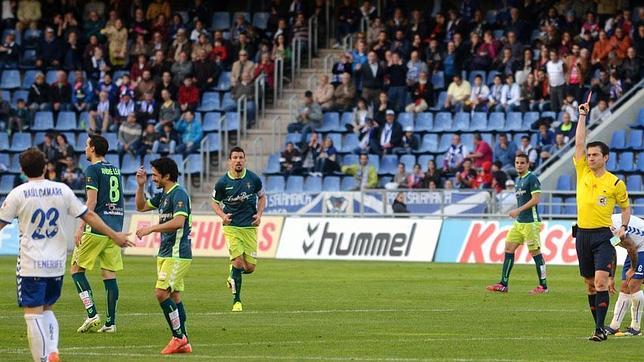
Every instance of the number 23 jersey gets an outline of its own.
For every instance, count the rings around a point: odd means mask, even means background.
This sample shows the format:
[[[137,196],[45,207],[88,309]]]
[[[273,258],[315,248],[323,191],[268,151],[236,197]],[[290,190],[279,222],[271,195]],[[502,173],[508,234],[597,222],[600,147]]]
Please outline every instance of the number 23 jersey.
[[[16,275],[24,277],[55,277],[64,275],[65,269],[68,243],[72,240],[74,223],[70,217],[77,218],[83,216],[87,211],[87,207],[77,198],[69,187],[62,183],[45,180],[37,180],[22,184],[10,192],[0,209],[0,219],[3,223],[10,224],[14,218],[18,218],[20,235],[20,249]]]

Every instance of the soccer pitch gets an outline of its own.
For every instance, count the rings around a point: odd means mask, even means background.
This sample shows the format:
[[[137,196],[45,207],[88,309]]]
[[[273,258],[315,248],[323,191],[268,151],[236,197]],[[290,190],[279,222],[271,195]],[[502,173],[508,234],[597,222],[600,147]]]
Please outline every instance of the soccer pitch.
[[[231,294],[224,284],[228,268],[227,259],[195,258],[187,278],[184,299],[188,315],[188,332],[194,352],[190,355],[161,356],[159,352],[170,339],[169,329],[154,296],[155,266],[154,257],[125,257],[126,270],[119,275],[120,296],[117,320],[118,332],[112,335],[75,333],[85,316],[71,279],[66,275],[63,294],[55,308],[60,325],[60,353],[62,361],[269,360],[373,361],[462,360],[513,361],[526,360],[606,360],[620,358],[635,360],[641,354],[643,339],[639,337],[610,338],[607,342],[598,343],[587,340],[593,329],[582,282],[575,267],[548,267],[550,294],[530,297],[527,292],[537,285],[534,265],[515,265],[510,282],[510,293],[504,296],[485,291],[485,285],[498,281],[500,266],[416,263],[260,260],[256,274],[244,275],[242,295],[244,313],[231,313]],[[1,257],[0,263],[0,361],[29,361],[24,318],[15,303],[15,257]],[[98,271],[88,272],[100,315],[105,316],[105,301],[103,285]],[[611,297],[609,320],[616,297]]]

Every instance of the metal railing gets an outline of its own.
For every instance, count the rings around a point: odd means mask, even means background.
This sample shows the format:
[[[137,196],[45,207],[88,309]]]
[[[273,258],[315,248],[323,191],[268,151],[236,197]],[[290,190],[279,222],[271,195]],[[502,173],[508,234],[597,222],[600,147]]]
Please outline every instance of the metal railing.
[[[262,136],[257,136],[253,142],[252,147],[254,156],[253,163],[253,168],[256,172],[260,172],[260,168],[265,160],[264,144],[264,140]]]
[[[280,145],[282,138],[282,134],[283,128],[281,124],[281,119],[279,116],[275,116],[271,122],[271,135],[272,153],[276,152],[280,150]],[[262,162],[266,162],[263,159]]]
[[[267,79],[266,74],[262,73],[255,79],[254,83],[255,115],[255,120],[258,120],[260,117],[260,110],[262,118],[265,114],[266,83]]]
[[[353,48],[353,34],[347,34],[342,40],[342,47],[344,51],[351,51]]]
[[[335,58],[334,54],[327,54],[323,59],[324,73],[327,74],[331,73],[333,65],[334,65],[336,59]]]
[[[238,145],[241,141],[241,135],[245,135],[246,133],[248,114],[248,100],[246,95],[242,95],[237,101],[237,112],[239,121],[239,125],[237,128],[237,137],[236,141]],[[227,124],[226,126],[226,131],[229,131]]]
[[[360,21],[360,30],[362,33],[366,33],[369,27],[370,23],[370,22],[368,17],[362,17]]]
[[[296,76],[300,74],[301,69],[301,65],[302,47],[303,40],[295,37],[292,41],[292,46],[291,51],[292,49],[291,66],[291,82],[294,82]]]
[[[308,20],[308,50],[307,48],[308,54],[308,67],[311,68],[312,66],[312,62],[314,51],[317,52],[318,40],[318,20],[317,15],[312,15]]]
[[[281,96],[283,92],[283,88],[284,84],[283,85],[284,69],[284,58],[276,58],[274,62],[274,81],[273,79],[274,85],[273,89],[274,97],[274,103],[273,101],[274,106],[277,105],[278,100]]]
[[[317,87],[318,81],[318,76],[315,74],[311,74],[307,79],[307,89],[311,91],[315,91],[313,90]]]

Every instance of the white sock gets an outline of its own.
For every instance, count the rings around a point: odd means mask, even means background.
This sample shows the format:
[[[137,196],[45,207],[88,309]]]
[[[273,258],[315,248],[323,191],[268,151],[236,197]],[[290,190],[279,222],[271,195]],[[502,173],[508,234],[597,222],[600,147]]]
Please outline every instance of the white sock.
[[[631,324],[631,328],[636,330],[640,330],[640,325],[644,307],[644,293],[641,289],[640,291],[631,295],[632,304],[631,305],[631,317],[632,319]]]
[[[615,305],[614,310],[613,318],[610,324],[610,327],[615,330],[619,329],[620,326],[631,303],[631,295],[626,293],[620,292],[619,297]]]
[[[52,310],[45,310],[43,313],[43,320],[45,327],[45,331],[47,342],[47,353],[48,355],[53,352],[58,352],[59,331],[58,322]]]
[[[32,356],[35,362],[47,361],[47,356],[46,345],[47,345],[43,320],[43,316],[40,314],[25,314],[24,316],[27,326],[27,334]]]

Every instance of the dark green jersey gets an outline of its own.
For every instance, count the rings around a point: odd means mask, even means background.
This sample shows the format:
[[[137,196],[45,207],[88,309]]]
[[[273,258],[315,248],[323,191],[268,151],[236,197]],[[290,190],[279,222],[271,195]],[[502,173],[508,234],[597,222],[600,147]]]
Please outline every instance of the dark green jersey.
[[[107,161],[100,161],[87,167],[85,171],[86,179],[86,189],[97,190],[97,196],[96,205],[93,211],[110,227],[116,231],[121,231],[123,226],[124,218],[124,205],[122,181],[121,173],[119,169]],[[86,232],[103,235],[96,231],[93,231],[91,227],[87,224]]]
[[[188,259],[192,258],[190,237],[192,217],[191,214],[191,204],[189,196],[183,187],[176,184],[166,193],[164,192],[156,194],[152,199],[148,200],[148,205],[157,209],[159,213],[159,223],[162,224],[167,222],[180,215],[185,216],[185,221],[183,227],[172,232],[162,232],[160,245],[158,255],[160,257],[166,257]]]
[[[529,171],[526,175],[518,177],[515,184],[516,190],[516,195],[518,206],[519,207],[523,206],[531,200],[533,193],[541,193],[541,186],[538,177],[530,172]],[[537,222],[541,221],[537,208],[537,204],[529,209],[522,211],[517,218],[517,222],[526,223]]]
[[[212,195],[213,200],[218,203],[224,212],[232,214],[231,226],[242,227],[253,227],[252,222],[252,217],[257,211],[257,206],[258,198],[264,194],[262,183],[259,177],[251,171],[244,170],[240,178],[235,178],[229,173],[221,177],[215,185]]]

